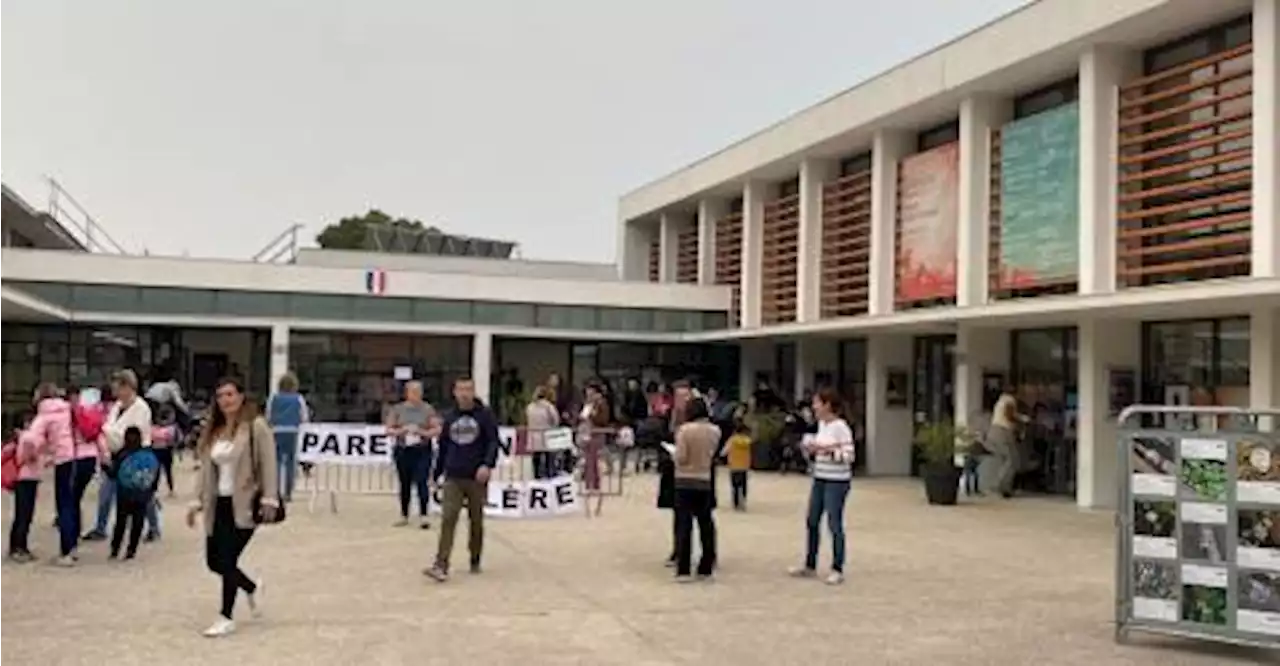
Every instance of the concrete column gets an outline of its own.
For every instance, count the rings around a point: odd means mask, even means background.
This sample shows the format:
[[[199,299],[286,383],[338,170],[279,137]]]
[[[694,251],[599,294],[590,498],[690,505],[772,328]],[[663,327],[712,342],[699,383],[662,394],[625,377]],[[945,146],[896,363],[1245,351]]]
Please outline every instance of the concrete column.
[[[743,202],[743,218],[741,284],[741,327],[746,328],[755,328],[761,326],[761,302],[763,246],[763,222],[765,198],[768,184],[758,181],[751,181],[744,187]]]
[[[715,283],[715,259],[716,255],[715,238],[716,222],[727,214],[727,207],[723,200],[713,199],[704,199],[699,202],[697,214],[698,236],[698,285],[710,285]]]
[[[677,213],[667,212],[661,215],[659,231],[659,281],[665,283],[673,283],[677,281],[677,263],[679,248],[679,233],[681,228],[687,221]]]
[[[1250,406],[1254,408],[1280,408],[1280,310],[1261,308],[1250,314]],[[1280,419],[1273,417],[1260,419],[1260,429],[1271,431],[1280,430]]]
[[[866,470],[869,474],[903,476],[910,474],[912,453],[913,426],[910,405],[889,408],[886,403],[887,378],[890,370],[900,371],[911,377],[912,351],[912,337],[903,334],[889,335],[872,335],[867,340]],[[898,388],[909,393],[909,385]]]
[[[834,338],[816,337],[796,340],[796,361],[794,382],[795,388],[794,400],[801,400],[806,390],[815,390],[820,387],[816,386],[815,377],[820,373],[824,373],[835,379],[838,361],[838,340]]]
[[[477,397],[487,404],[490,402],[493,349],[493,334],[489,331],[480,331],[474,334],[472,346],[472,368],[471,375],[474,382]]]
[[[818,321],[821,315],[822,214],[822,198],[823,184],[831,178],[834,171],[832,162],[810,159],[801,163],[800,176],[799,226],[797,280],[797,322]]]
[[[1118,169],[1117,156],[1118,86],[1141,73],[1141,53],[1106,45],[1089,47],[1081,56],[1079,68],[1079,293],[1084,294],[1110,293],[1116,290],[1116,224],[1118,205]]]
[[[957,305],[961,307],[986,304],[988,297],[988,278],[990,186],[991,132],[1012,117],[1012,105],[1009,100],[980,93],[962,100],[960,112],[960,142],[958,199],[959,213],[957,240]]]
[[[1079,344],[1078,353],[1079,373],[1077,427],[1077,505],[1089,508],[1115,508],[1118,488],[1118,432],[1116,418],[1110,414],[1110,376],[1113,368],[1140,372],[1141,342],[1141,322],[1109,319],[1085,319],[1078,326]]]
[[[869,263],[870,281],[869,315],[882,315],[892,313],[894,306],[895,272],[895,238],[898,168],[899,161],[913,151],[913,138],[910,133],[894,130],[880,130],[873,140],[871,204],[872,229],[871,248]]]
[[[997,373],[1008,377],[1011,354],[1010,345],[1010,332],[1005,329],[963,325],[957,330],[955,354],[954,418],[957,426],[968,427],[974,416],[981,413],[983,392],[982,380],[985,373]]]
[[[1255,277],[1280,277],[1280,207],[1277,203],[1277,194],[1280,190],[1280,166],[1277,154],[1280,150],[1280,69],[1280,0],[1253,0],[1253,68],[1254,86],[1252,95],[1253,131],[1252,168],[1253,172],[1252,205],[1252,272]]]
[[[645,228],[636,221],[624,221],[619,224],[617,257],[619,276],[623,281],[648,281],[648,267],[649,245],[652,232]]]
[[[274,392],[278,386],[280,380],[290,369],[290,327],[286,324],[274,324],[271,330],[269,368],[269,382],[268,390]]]

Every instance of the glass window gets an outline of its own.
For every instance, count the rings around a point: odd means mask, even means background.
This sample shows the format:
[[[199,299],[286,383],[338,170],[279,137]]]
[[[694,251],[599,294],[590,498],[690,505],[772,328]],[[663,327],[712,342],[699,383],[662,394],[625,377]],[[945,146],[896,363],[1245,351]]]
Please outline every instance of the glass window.
[[[692,326],[700,326],[701,313],[697,312],[674,310],[655,310],[654,315],[654,326],[652,330],[663,332],[681,332],[690,330]]]
[[[600,308],[598,325],[601,330],[624,331],[654,331],[654,311],[645,309],[619,308]]]
[[[579,306],[539,305],[537,309],[537,325],[541,327],[565,329],[596,329],[596,308]]]
[[[1061,106],[1068,104],[1078,99],[1078,81],[1075,76],[1019,96],[1014,101],[1014,118],[1022,118],[1030,116]]]
[[[839,164],[839,173],[841,177],[872,170],[872,156],[870,152],[859,155],[842,159]]]
[[[1197,320],[1148,323],[1143,326],[1143,401],[1155,404],[1169,404],[1176,401],[1190,400],[1198,404],[1205,400],[1217,405],[1247,406],[1249,401],[1249,321],[1246,317],[1215,320]]]
[[[65,307],[71,307],[71,289],[69,285],[61,283],[29,282],[11,281],[10,284],[19,290],[32,296],[46,301],[54,305]]]
[[[728,329],[729,325],[728,313],[723,312],[711,311],[709,312],[704,312],[702,318],[702,330],[711,331]]]
[[[1219,349],[1220,353],[1217,386],[1222,387],[1235,387],[1247,390],[1250,382],[1250,323],[1247,318],[1222,320],[1219,324],[1218,331]]]
[[[280,317],[289,314],[289,296],[283,293],[238,291],[220,291],[217,295],[215,311],[220,314],[249,317]]]
[[[352,297],[337,295],[299,294],[293,294],[290,299],[290,315],[299,318],[330,319],[346,320],[351,318]]]
[[[474,302],[473,307],[474,323],[485,325],[508,326],[534,326],[536,322],[535,311],[535,306],[531,304],[516,303]]]
[[[193,314],[208,314],[216,311],[215,302],[216,292],[209,290],[173,288],[159,288],[145,287],[139,289],[140,297],[140,311],[154,313]]]
[[[413,317],[414,321],[427,322],[471,323],[472,319],[472,302],[463,300],[414,299],[413,308]]]
[[[371,296],[359,297],[352,297],[352,318],[361,321],[405,322],[413,321],[413,299]]]
[[[139,312],[140,306],[139,289],[135,287],[129,287],[106,285],[71,285],[73,309],[78,311],[95,312],[120,312],[135,313]]]
[[[922,152],[944,145],[955,142],[959,140],[959,123],[957,119],[920,132],[917,137],[917,151]]]

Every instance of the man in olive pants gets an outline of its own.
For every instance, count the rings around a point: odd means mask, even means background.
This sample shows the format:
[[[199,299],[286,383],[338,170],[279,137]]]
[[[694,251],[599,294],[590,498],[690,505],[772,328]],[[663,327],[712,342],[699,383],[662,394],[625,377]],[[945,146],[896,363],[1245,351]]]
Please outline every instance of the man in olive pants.
[[[442,489],[442,505],[443,517],[435,562],[423,573],[439,582],[448,581],[449,565],[458,520],[464,503],[468,507],[470,572],[479,574],[483,542],[483,522],[490,471],[496,464],[498,448],[498,423],[492,412],[475,398],[473,380],[464,376],[455,381],[453,389],[456,406],[446,417],[441,427],[436,475],[445,479]]]

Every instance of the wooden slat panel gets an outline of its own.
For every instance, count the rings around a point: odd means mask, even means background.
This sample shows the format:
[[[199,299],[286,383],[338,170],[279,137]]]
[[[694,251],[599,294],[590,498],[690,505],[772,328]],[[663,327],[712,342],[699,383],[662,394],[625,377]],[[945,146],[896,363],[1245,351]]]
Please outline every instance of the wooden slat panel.
[[[869,267],[871,236],[871,171],[869,169],[843,176],[824,184],[822,195],[822,237],[820,293],[820,317],[827,318],[866,315],[869,309]]]
[[[655,238],[649,242],[648,269],[648,281],[656,283],[660,281],[660,269],[661,251],[659,235],[655,233]]]
[[[698,271],[699,239],[696,222],[677,233],[677,262],[676,279],[678,283],[696,284],[698,280]]]
[[[730,327],[740,326],[741,318],[740,306],[741,302],[741,252],[743,228],[743,218],[741,213],[732,213],[715,222],[715,284],[731,286],[732,296],[730,315]]]
[[[1118,141],[1121,147],[1117,223],[1117,276],[1121,287],[1247,275],[1250,270],[1251,232],[1252,44],[1246,44],[1142,77],[1121,86]]]
[[[761,320],[764,325],[787,323],[796,321],[797,293],[797,270],[799,243],[799,194],[790,194],[765,203],[762,224],[761,311]]]

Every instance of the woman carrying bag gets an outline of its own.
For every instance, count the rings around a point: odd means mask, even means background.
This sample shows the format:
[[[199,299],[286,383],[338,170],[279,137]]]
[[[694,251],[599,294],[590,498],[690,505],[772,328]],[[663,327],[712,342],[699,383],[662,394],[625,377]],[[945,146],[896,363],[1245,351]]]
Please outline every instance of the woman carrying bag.
[[[221,601],[220,616],[203,634],[208,637],[221,637],[234,632],[233,611],[237,594],[242,589],[246,594],[251,613],[258,615],[257,595],[261,588],[261,580],[254,582],[239,567],[239,559],[252,536],[257,524],[281,522],[284,514],[278,491],[276,460],[273,432],[251,402],[246,401],[242,385],[235,379],[221,379],[215,387],[216,404],[198,442],[197,452],[200,468],[197,477],[196,497],[187,514],[187,526],[194,527],[197,514],[202,513],[206,536],[206,564],[221,580]]]

